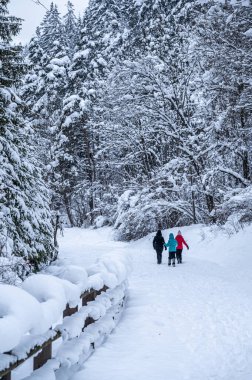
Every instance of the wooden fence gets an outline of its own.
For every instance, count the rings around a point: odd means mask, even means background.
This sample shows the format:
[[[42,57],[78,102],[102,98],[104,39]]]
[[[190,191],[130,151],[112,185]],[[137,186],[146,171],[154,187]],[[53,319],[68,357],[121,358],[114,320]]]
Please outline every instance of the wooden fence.
[[[53,333],[53,337],[38,346],[33,347],[24,359],[14,361],[9,367],[5,369],[0,371],[0,380],[11,380],[11,374],[13,370],[14,370],[26,361],[32,357],[33,357],[33,371],[43,366],[48,360],[52,358],[52,347],[53,343],[61,337],[61,333],[56,330],[54,335]],[[82,306],[86,306],[88,302],[96,300],[94,299],[103,292],[105,292],[109,289],[106,285],[102,289],[98,290],[90,289],[89,291],[85,291],[80,297],[82,301]],[[63,318],[70,316],[78,312],[78,305],[75,307],[70,307],[67,304],[63,314]],[[83,329],[89,325],[95,322],[94,318],[88,317],[83,321]],[[11,351],[4,354],[15,356]]]

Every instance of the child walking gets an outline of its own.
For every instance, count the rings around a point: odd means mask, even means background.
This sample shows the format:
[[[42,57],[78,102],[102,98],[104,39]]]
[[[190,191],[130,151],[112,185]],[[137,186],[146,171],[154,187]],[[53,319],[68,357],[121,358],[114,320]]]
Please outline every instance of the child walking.
[[[178,244],[176,250],[176,256],[178,264],[181,263],[182,263],[182,257],[183,243],[187,248],[189,251],[189,247],[188,245],[185,241],[182,235],[180,230],[179,230],[177,235],[176,238],[175,238]]]
[[[169,239],[167,243],[164,245],[167,247],[169,247],[169,254],[168,265],[170,266],[172,261],[172,264],[175,268],[175,261],[176,249],[178,244],[175,238],[174,237],[173,233],[170,233],[169,235]]]

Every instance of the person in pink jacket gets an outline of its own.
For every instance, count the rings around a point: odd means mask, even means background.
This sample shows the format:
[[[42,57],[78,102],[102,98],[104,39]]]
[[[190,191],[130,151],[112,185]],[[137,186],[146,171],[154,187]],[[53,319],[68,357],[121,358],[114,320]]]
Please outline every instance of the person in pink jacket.
[[[189,251],[189,247],[188,245],[185,241],[182,235],[180,230],[179,230],[177,235],[176,238],[175,238],[178,244],[176,250],[176,254],[177,264],[182,263],[182,255],[183,245],[185,245]]]

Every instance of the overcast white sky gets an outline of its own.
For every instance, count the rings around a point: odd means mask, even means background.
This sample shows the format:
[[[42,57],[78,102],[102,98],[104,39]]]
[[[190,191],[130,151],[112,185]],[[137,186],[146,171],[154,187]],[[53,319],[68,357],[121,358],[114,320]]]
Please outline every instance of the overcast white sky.
[[[20,42],[24,43],[28,42],[33,35],[37,27],[42,20],[46,11],[43,7],[36,4],[31,0],[11,0],[8,7],[10,14],[24,19],[22,26],[22,30],[19,36],[15,40],[15,42]],[[75,7],[76,15],[83,14],[84,10],[88,4],[89,0],[71,0]],[[54,4],[57,4],[62,15],[66,13],[66,6],[67,0],[53,0]],[[48,9],[52,0],[39,0],[41,1]]]

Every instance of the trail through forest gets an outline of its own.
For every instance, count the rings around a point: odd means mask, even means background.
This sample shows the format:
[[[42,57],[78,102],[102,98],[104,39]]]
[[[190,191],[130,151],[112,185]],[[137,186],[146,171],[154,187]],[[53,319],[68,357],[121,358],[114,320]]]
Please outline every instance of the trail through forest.
[[[124,243],[111,241],[112,235],[111,229],[66,231],[66,236],[62,242],[61,255],[71,260],[86,260],[90,265],[90,260],[94,260],[109,250],[117,254],[127,251],[132,258],[133,270],[129,280],[129,292],[125,310],[122,319],[113,333],[85,364],[82,370],[73,376],[73,380],[110,380],[111,378],[125,380],[162,380],[166,379],[177,380],[250,380],[252,376],[252,303],[250,292],[252,283],[251,270],[251,258],[249,254],[249,236],[252,232],[249,228],[230,238],[221,232],[215,233],[205,227],[195,226],[181,229],[190,247],[189,251],[184,250],[184,263],[173,268],[167,266],[167,253],[163,251],[163,263],[158,267],[152,245],[153,234],[136,242]],[[68,253],[68,244],[72,245],[72,254]],[[168,230],[163,235],[168,238]],[[92,240],[92,250],[89,244]]]

